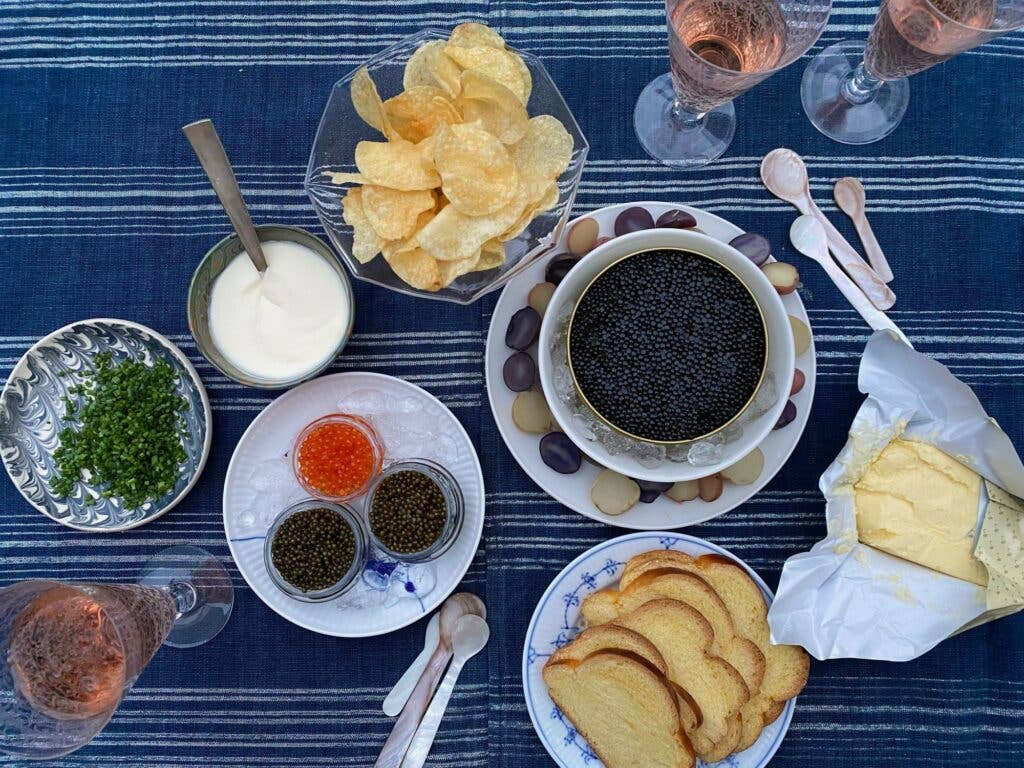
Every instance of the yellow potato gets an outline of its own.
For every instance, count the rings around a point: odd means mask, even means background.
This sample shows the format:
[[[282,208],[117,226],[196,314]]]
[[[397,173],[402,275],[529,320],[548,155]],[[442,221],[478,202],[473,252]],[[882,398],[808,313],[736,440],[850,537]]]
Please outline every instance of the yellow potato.
[[[355,162],[359,172],[373,184],[403,191],[432,189],[441,185],[441,178],[428,159],[424,157],[424,147],[401,139],[388,142],[378,142],[362,141],[357,144],[355,151]]]
[[[362,208],[371,225],[380,237],[386,240],[393,240],[410,237],[415,232],[419,215],[425,211],[432,211],[434,207],[434,193],[428,190],[401,191],[375,185],[369,184],[362,187]]]
[[[444,49],[445,54],[463,69],[472,70],[489,77],[507,88],[514,93],[521,103],[526,104],[529,98],[530,84],[524,80],[522,62],[518,55],[509,50],[480,45],[465,47],[448,43]]]
[[[406,65],[403,76],[403,88],[408,89],[422,85],[435,87],[441,90],[450,98],[458,97],[461,88],[460,79],[461,68],[445,53],[446,41],[434,40],[424,44],[412,55]]]
[[[382,240],[371,225],[362,207],[362,188],[351,188],[342,201],[344,221],[353,228],[353,256],[361,263],[366,263],[373,259],[381,250],[384,244]]]
[[[443,126],[436,136],[434,150],[434,162],[441,179],[442,191],[453,206],[468,216],[485,216],[505,208],[514,198],[518,185],[518,174],[511,155],[498,139],[477,124],[461,124],[452,126]]]
[[[397,135],[409,141],[416,143],[434,134],[442,124],[452,124],[463,122],[459,112],[443,91],[437,87],[424,85],[413,87],[384,102],[384,108],[393,129]]]
[[[512,145],[520,141],[527,133],[529,118],[527,110],[512,91],[488,77],[472,70],[467,70],[461,75],[462,91],[456,105],[467,123],[478,122],[482,128],[498,138],[503,144]]]

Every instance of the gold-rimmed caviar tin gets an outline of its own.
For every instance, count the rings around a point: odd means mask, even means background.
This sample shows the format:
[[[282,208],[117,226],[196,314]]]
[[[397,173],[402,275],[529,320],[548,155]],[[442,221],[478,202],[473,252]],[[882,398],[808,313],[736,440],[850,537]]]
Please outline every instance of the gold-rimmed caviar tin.
[[[618,257],[602,268],[586,285],[575,300],[566,330],[565,342],[568,369],[573,383],[573,387],[582,402],[599,420],[619,434],[644,443],[669,446],[690,444],[707,439],[729,427],[748,409],[762,387],[768,370],[768,329],[763,307],[745,281],[728,265],[709,255],[690,248],[665,246],[646,248]],[[764,339],[765,353],[757,383],[747,401],[730,419],[711,431],[695,437],[673,441],[657,440],[636,435],[616,425],[597,409],[585,395],[578,381],[572,361],[571,343],[573,323],[578,309],[583,299],[594,284],[607,272],[630,258],[658,251],[672,251],[694,255],[712,262],[727,271],[747,292],[757,310]]]

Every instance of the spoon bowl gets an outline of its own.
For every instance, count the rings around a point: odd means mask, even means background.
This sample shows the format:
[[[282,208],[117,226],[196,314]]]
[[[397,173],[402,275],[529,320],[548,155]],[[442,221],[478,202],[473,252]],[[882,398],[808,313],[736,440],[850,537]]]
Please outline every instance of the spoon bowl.
[[[834,198],[839,208],[851,218],[856,218],[862,215],[865,209],[865,189],[859,180],[853,177],[844,177],[837,181],[834,188]]]

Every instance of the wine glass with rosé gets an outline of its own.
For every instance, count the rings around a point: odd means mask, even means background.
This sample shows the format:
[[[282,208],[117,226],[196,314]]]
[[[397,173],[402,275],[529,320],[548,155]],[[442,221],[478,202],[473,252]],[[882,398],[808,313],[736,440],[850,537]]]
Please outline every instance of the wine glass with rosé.
[[[0,754],[22,759],[53,759],[85,746],[105,727],[123,697],[162,644],[178,647],[193,647],[213,638],[225,626],[233,607],[233,589],[227,572],[216,558],[198,547],[180,546],[164,550],[147,562],[138,583],[122,585],[38,580],[22,581],[0,588]]]
[[[890,134],[900,123],[909,102],[908,76],[922,71],[1006,33],[1024,27],[1024,0],[883,0],[866,44],[854,41],[844,41],[825,48],[810,62],[802,78],[801,97],[805,113],[819,131],[839,142],[858,145],[875,142]]]
[[[798,4],[776,0],[666,0],[671,71],[648,84],[640,95],[634,111],[634,129],[645,152],[668,166],[697,168],[723,155],[735,133],[736,119],[732,100],[801,56],[817,41],[829,17],[832,0],[807,0]]]

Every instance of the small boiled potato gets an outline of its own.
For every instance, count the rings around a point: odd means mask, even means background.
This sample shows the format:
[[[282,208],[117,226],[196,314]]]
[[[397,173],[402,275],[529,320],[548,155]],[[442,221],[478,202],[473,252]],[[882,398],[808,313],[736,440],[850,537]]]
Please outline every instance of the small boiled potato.
[[[734,464],[727,468],[722,470],[721,474],[723,478],[737,485],[749,485],[756,481],[763,471],[764,465],[764,456],[760,448],[754,448],[751,452]]]
[[[679,503],[696,499],[699,493],[699,485],[698,480],[686,480],[677,482],[665,492],[665,495],[674,501]]]
[[[805,373],[801,369],[796,368],[791,386],[790,395],[791,397],[802,391],[805,385],[806,379]]]
[[[570,227],[566,241],[567,250],[573,255],[582,256],[590,252],[596,245],[599,235],[599,225],[595,218],[585,217],[578,220]]]
[[[542,317],[543,317],[557,286],[551,283],[543,282],[535,285],[529,292],[527,303],[531,307]]]
[[[717,473],[711,476],[698,479],[699,497],[706,502],[711,502],[717,500],[721,495],[723,491],[723,480],[721,474]]]
[[[776,261],[764,264],[761,268],[763,273],[769,280],[773,286],[780,295],[786,295],[795,291],[799,283],[799,274],[797,269],[793,265],[783,262]]]
[[[546,433],[550,430],[552,423],[551,413],[543,394],[534,390],[527,390],[518,393],[513,403],[512,412],[513,421],[519,429],[525,432],[540,434]]]
[[[599,473],[592,486],[591,493],[591,498],[596,507],[602,512],[609,515],[620,515],[632,508],[639,501],[641,490],[638,484],[634,480],[608,469],[605,469]]]
[[[795,355],[798,357],[807,352],[810,347],[811,341],[811,332],[808,326],[800,319],[790,315],[789,319],[794,340],[795,350]]]

